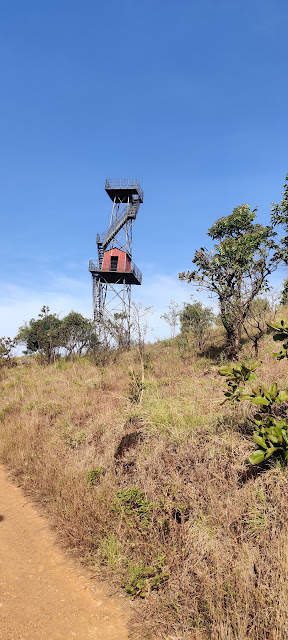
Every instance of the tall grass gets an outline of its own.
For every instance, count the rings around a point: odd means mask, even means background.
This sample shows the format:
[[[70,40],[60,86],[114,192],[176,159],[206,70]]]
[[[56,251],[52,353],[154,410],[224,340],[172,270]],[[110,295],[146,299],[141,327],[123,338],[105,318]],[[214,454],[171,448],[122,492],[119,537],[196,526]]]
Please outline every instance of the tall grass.
[[[140,407],[131,394],[131,377],[128,372],[141,373],[136,351],[120,354],[117,360],[104,366],[96,366],[84,359],[42,367],[32,360],[30,365],[2,371],[0,407],[1,457],[28,492],[44,504],[69,547],[77,550],[96,572],[107,577],[139,602],[131,632],[133,638],[171,637],[222,640],[283,640],[287,638],[288,592],[288,552],[287,535],[288,475],[277,467],[255,477],[247,474],[247,459],[253,447],[245,417],[220,404],[222,397],[222,382],[217,373],[217,363],[207,357],[198,358],[191,346],[183,353],[176,340],[146,347],[144,396]],[[281,385],[287,383],[287,366],[284,362],[276,363],[268,356],[272,341],[267,336],[261,346],[262,380],[278,380]],[[246,344],[246,356],[251,355]]]

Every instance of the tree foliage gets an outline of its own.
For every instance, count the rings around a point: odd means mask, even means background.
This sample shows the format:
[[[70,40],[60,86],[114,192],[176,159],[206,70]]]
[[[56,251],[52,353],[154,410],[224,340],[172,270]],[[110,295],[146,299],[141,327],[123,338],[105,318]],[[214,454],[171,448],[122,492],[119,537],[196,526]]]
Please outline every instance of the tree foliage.
[[[84,317],[79,313],[72,310],[68,315],[63,318],[61,326],[61,334],[60,338],[61,346],[66,349],[68,357],[72,356],[74,354],[81,355],[83,352],[92,351],[100,345],[95,330],[95,323],[91,320]]]
[[[285,305],[288,303],[288,278],[286,278],[283,284],[283,288],[281,294],[280,305],[284,306]]]
[[[201,349],[204,347],[205,340],[208,332],[215,320],[215,316],[211,307],[205,307],[201,302],[184,303],[184,307],[179,313],[181,328],[181,334],[185,335],[189,333],[195,337],[198,348]]]
[[[287,173],[286,180],[283,186],[284,188],[283,196],[281,204],[277,204],[273,203],[272,208],[272,222],[274,226],[281,225],[284,229],[285,234],[282,239],[279,248],[278,252],[279,258],[283,260],[288,265],[288,175]]]
[[[253,300],[267,286],[267,278],[275,270],[280,259],[275,253],[277,246],[274,240],[276,233],[273,226],[264,226],[254,222],[256,215],[256,210],[251,211],[249,205],[245,204],[235,208],[231,214],[216,221],[208,231],[208,236],[215,241],[214,250],[210,251],[203,247],[196,251],[192,261],[196,266],[195,270],[179,274],[180,279],[185,280],[217,296],[220,307],[221,320],[226,331],[226,354],[229,359],[236,358],[239,349],[242,327]]]
[[[51,314],[48,306],[43,306],[39,314],[37,319],[32,318],[31,320],[20,327],[16,339],[17,343],[25,345],[25,354],[39,353],[42,361],[49,363],[54,360],[59,353],[61,349],[65,350],[68,357],[70,357],[74,354],[82,355],[82,353],[97,349],[99,344],[95,329],[94,323],[90,320],[85,318],[79,313],[72,311],[61,320],[56,314]]]
[[[54,359],[58,349],[61,345],[61,332],[60,330],[62,322],[56,314],[51,314],[48,306],[43,306],[39,314],[37,320],[33,318],[22,326],[19,329],[16,339],[19,344],[23,344],[26,348],[24,353],[27,355],[38,352],[41,356],[42,361],[50,362]]]
[[[5,366],[14,366],[12,365],[16,362],[15,361],[12,354],[13,354],[13,350],[15,349],[16,344],[15,340],[10,338],[11,337],[1,337],[0,340],[0,367]]]

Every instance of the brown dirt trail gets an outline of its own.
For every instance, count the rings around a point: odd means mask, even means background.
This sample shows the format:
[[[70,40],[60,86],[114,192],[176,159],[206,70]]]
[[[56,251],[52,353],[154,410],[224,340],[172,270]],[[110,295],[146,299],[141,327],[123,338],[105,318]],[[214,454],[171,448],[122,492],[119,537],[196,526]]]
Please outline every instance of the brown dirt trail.
[[[54,535],[47,522],[26,499],[21,490],[9,481],[4,470],[0,468],[0,640],[88,640],[128,640],[127,624],[128,618],[128,605],[120,598],[109,598],[98,585],[57,546]]]

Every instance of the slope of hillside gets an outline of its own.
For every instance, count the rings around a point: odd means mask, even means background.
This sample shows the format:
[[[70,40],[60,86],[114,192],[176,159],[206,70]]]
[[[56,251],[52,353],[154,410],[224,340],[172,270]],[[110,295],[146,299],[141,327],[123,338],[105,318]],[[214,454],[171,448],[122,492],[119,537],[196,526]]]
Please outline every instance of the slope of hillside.
[[[1,459],[8,465],[24,488],[45,506],[68,546],[78,551],[95,572],[107,577],[139,602],[131,633],[134,638],[176,637],[203,640],[285,639],[288,612],[287,473],[277,467],[257,475],[250,473],[247,458],[254,448],[244,407],[234,410],[222,404],[223,379],[218,375],[219,360],[197,356],[192,348],[176,339],[146,346],[144,395],[140,405],[141,373],[137,350],[120,354],[108,363],[96,366],[84,358],[73,362],[61,361],[43,368],[34,360],[1,373],[0,442]],[[278,363],[269,355],[275,348],[268,335],[260,346],[260,358],[264,361],[258,375],[261,382],[278,381],[282,388],[287,386],[287,365],[285,361]],[[218,335],[210,355],[217,352],[222,337]],[[244,345],[242,358],[251,356],[249,345]]]

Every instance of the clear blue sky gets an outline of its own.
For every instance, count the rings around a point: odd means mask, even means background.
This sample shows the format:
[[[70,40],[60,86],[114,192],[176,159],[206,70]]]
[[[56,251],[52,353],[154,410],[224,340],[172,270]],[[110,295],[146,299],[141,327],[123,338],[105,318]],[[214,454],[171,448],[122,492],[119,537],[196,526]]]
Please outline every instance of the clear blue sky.
[[[156,318],[172,300],[188,300],[192,288],[177,281],[178,272],[190,268],[195,249],[208,242],[206,231],[215,220],[243,202],[259,207],[259,221],[268,222],[270,202],[281,200],[282,187],[288,167],[288,102],[287,73],[288,51],[288,5],[286,0],[206,0],[96,2],[91,0],[0,0],[0,67],[1,71],[0,134],[1,284],[0,335],[14,335],[19,324],[37,314],[43,304],[49,304],[52,311],[66,313],[73,307],[85,315],[92,315],[91,284],[87,261],[97,255],[95,237],[108,226],[110,201],[104,190],[105,177],[138,177],[146,196],[134,226],[133,259],[143,272],[143,286],[134,288],[134,298],[155,306]],[[164,332],[157,320],[156,333]]]

